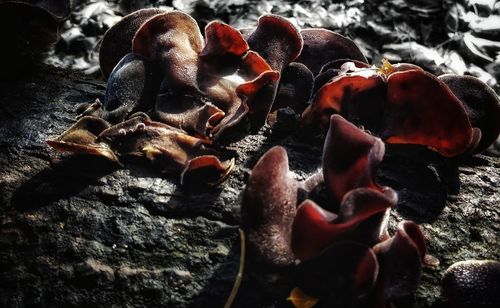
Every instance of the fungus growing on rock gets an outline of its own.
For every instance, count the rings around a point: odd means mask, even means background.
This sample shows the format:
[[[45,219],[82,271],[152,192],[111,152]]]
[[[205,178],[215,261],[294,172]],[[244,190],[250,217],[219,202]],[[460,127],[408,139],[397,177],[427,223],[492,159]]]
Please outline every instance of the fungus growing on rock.
[[[437,151],[444,156],[451,157],[462,153],[470,147],[473,136],[472,129],[464,109],[461,103],[445,84],[436,77],[419,69],[414,69],[413,65],[383,67],[379,72],[368,69],[360,69],[353,72],[339,75],[319,89],[314,97],[310,106],[303,112],[303,123],[307,126],[313,125],[318,122],[321,129],[326,130],[330,114],[338,113],[346,117],[346,119],[358,125],[362,125],[389,143],[415,144],[422,145]]]
[[[138,10],[126,16],[107,31],[103,37],[99,52],[99,62],[102,74],[107,79],[114,68],[123,57],[132,51],[132,40],[136,32],[145,21],[154,16],[165,12],[165,10],[154,8],[148,8],[146,9]]]
[[[210,121],[205,127],[213,127],[206,136],[213,135],[215,139],[227,128],[236,125],[246,114],[251,107],[253,95],[258,95],[261,88],[278,80],[279,73],[271,70],[269,66],[263,65],[264,60],[259,60],[259,55],[246,56],[248,49],[248,45],[239,32],[233,28],[220,22],[212,22],[205,28],[206,38],[205,46],[197,24],[189,15],[175,11],[155,16],[148,20],[139,28],[132,42],[134,52],[141,54],[158,63],[163,71],[164,78],[159,91],[160,98],[157,102],[162,113],[179,113],[179,105],[175,100],[185,95],[189,96],[194,102],[194,109],[208,110],[202,106],[207,101],[219,109],[207,108],[213,111],[210,116],[201,117]],[[194,127],[182,128],[202,133]],[[266,100],[272,102],[274,96],[268,96]],[[180,112],[192,113],[190,108]],[[237,70],[241,64],[245,71]],[[169,120],[165,115],[160,119]],[[175,121],[167,124],[176,125]],[[214,119],[221,121],[215,124]],[[224,114],[222,118],[221,110]]]
[[[181,183],[187,182],[186,178],[196,173],[198,175],[202,174],[206,177],[201,178],[205,183],[212,184],[217,184],[221,179],[225,178],[230,171],[234,164],[234,161],[220,162],[216,156],[218,152],[207,146],[212,142],[188,135],[183,131],[159,122],[151,121],[146,115],[137,115],[126,121],[108,128],[100,133],[97,140],[106,143],[116,153],[121,156],[133,155],[134,156],[144,157],[161,166],[163,171],[172,172],[176,172],[181,174]]]
[[[126,117],[135,112],[141,110],[148,110],[153,108],[157,91],[160,81],[160,74],[150,61],[139,55],[130,53],[126,55],[120,60],[111,73],[108,79],[103,110],[103,118],[112,123],[117,123],[123,121]]]
[[[303,64],[296,62],[292,62],[283,69],[276,97],[273,103],[271,111],[274,111],[286,107],[290,107],[301,113],[306,108],[306,104],[309,100],[312,94],[314,81],[314,77],[309,69]]]
[[[330,120],[330,126],[325,141],[323,152],[323,173],[327,188],[334,202],[340,203],[348,191],[360,187],[365,187],[377,190],[382,190],[374,181],[374,176],[379,165],[383,158],[385,151],[384,143],[380,139],[361,130],[354,125],[338,115],[333,115]]]
[[[418,225],[410,221],[401,221],[394,236],[390,237],[386,227],[390,209],[397,204],[397,195],[391,188],[378,186],[374,180],[374,174],[384,154],[384,145],[380,139],[361,130],[338,115],[332,115],[323,153],[323,173],[316,172],[304,182],[297,182],[289,170],[286,150],[276,146],[264,154],[253,169],[243,194],[242,203],[242,225],[248,235],[251,246],[260,258],[267,263],[280,266],[292,264],[296,258],[300,261],[296,269],[296,288],[292,294],[301,294],[313,302],[322,305],[350,307],[385,307],[398,298],[414,292],[420,279],[422,264],[426,255],[426,243]],[[339,203],[338,210],[328,211],[309,198],[312,186],[319,185],[318,180],[323,180],[330,197],[326,202]]]
[[[472,126],[479,129],[481,133],[480,141],[474,151],[478,153],[484,150],[495,141],[500,133],[500,101],[496,93],[487,85],[477,78],[470,76],[463,76],[451,74],[448,74],[437,77],[448,86],[453,93],[462,103],[466,111]]]
[[[395,299],[414,293],[420,280],[423,259],[426,251],[424,238],[418,225],[410,221],[403,221],[399,224],[395,235],[382,241],[374,246],[363,244],[357,241],[343,241],[335,242],[313,257],[299,264],[296,271],[296,283],[300,289],[308,295],[318,299],[323,306],[362,307],[389,307]]]
[[[118,161],[118,159],[114,153],[107,144],[98,141],[97,136],[111,126],[108,123],[99,118],[85,116],[81,118],[72,126],[66,131],[56,138],[45,142],[58,151],[65,152],[81,153],[102,156],[114,161]]]
[[[274,147],[261,158],[252,171],[243,195],[242,208],[243,225],[249,235],[249,240],[255,247],[259,255],[271,264],[290,264],[294,258],[305,260],[312,258],[333,242],[351,239],[370,245],[375,244],[386,236],[386,215],[389,209],[397,203],[397,196],[392,189],[376,185],[372,177],[384,153],[383,143],[377,138],[363,132],[337,115],[334,114],[328,138],[325,144],[323,159],[323,171],[325,183],[331,194],[333,203],[340,203],[338,214],[328,212],[311,200],[307,199],[296,209],[299,202],[312,189],[311,185],[317,185],[316,175],[303,182],[296,181],[288,168],[287,152],[281,147]]]
[[[288,166],[288,157],[283,147],[275,146],[263,155],[252,170],[243,194],[241,209],[242,225],[247,235],[249,242],[260,259],[267,263],[279,266],[290,265],[295,259],[291,249],[291,226],[296,213],[297,196],[299,187],[299,182],[295,180]]]
[[[355,60],[366,63],[366,59],[356,44],[351,40],[339,34],[326,29],[313,28],[300,31],[304,44],[302,51],[296,61],[307,66],[315,76],[319,73],[322,67],[329,62],[340,59],[346,59]]]
[[[180,166],[192,166],[182,172],[182,179],[188,174],[205,174],[201,172],[185,171],[216,164],[214,158],[197,160],[196,155],[208,155],[194,151],[192,156],[184,151],[183,158],[169,156],[174,152],[164,151],[164,143],[176,143],[179,139],[205,143],[219,138],[226,129],[233,127],[247,118],[254,129],[263,125],[276,97],[281,71],[285,71],[287,78],[282,81],[281,98],[294,97],[296,105],[303,104],[309,98],[313,80],[308,69],[301,64],[288,64],[299,55],[302,45],[302,39],[297,29],[282,17],[271,15],[262,16],[255,31],[250,34],[247,42],[239,31],[221,22],[210,22],[205,29],[204,39],[195,20],[187,14],[177,11],[166,12],[158,9],[144,9],[128,15],[106,33],[101,48],[100,63],[103,74],[109,78],[104,105],[97,101],[80,108],[80,117],[88,116],[101,117],[114,125],[97,138],[106,141],[117,154],[122,156],[132,153],[141,153],[155,161],[172,161],[175,166],[171,168],[163,164],[166,170],[173,170]],[[136,129],[128,128],[136,119],[125,120],[135,112],[143,112],[149,115],[153,121],[149,118]],[[298,78],[309,77],[310,82],[299,91],[294,91]],[[230,167],[221,163],[217,170],[222,178]],[[126,132],[142,131],[143,127],[147,138]],[[183,137],[172,138],[174,129],[179,129]],[[167,128],[159,128],[162,122]],[[118,146],[114,139],[121,140]],[[123,149],[124,144],[130,147]]]
[[[324,210],[312,200],[307,199],[298,207],[296,216],[293,222],[292,233],[292,248],[296,257],[301,260],[308,260],[316,256],[329,245],[336,242],[350,239],[354,239],[362,243],[370,246],[378,242],[386,233],[386,225],[385,218],[387,210],[396,204],[397,200],[396,194],[393,190],[388,188],[384,192],[380,192],[367,188],[358,188],[350,191],[346,194],[341,203],[339,213],[337,214]],[[362,225],[368,222],[368,227]]]
[[[261,55],[275,72],[282,73],[288,65],[298,57],[302,49],[303,41],[301,36],[297,28],[284,18],[276,15],[264,15],[259,18],[257,28],[249,35],[247,39],[250,49]],[[273,106],[277,94],[279,81],[277,77],[274,81],[268,84],[263,88],[261,96],[265,94],[265,99],[255,99],[248,116],[253,130],[257,130],[264,125],[266,119]],[[286,72],[288,76],[295,74],[300,70],[300,75],[307,75],[307,70],[293,66]],[[290,83],[289,79],[283,81],[283,87]],[[278,103],[281,108],[282,101]],[[294,104],[293,101],[288,104]]]
[[[381,268],[378,282],[383,293],[382,297],[386,301],[412,294],[416,289],[420,280],[422,265],[426,251],[426,246],[424,237],[418,225],[410,221],[401,221],[394,236],[374,246],[373,249],[377,256]]]
[[[303,262],[296,267],[295,280],[296,285],[308,295],[317,298],[326,303],[331,307],[355,307],[368,295],[372,292],[378,277],[379,267],[376,255],[370,247],[355,242],[343,241],[332,245],[328,247],[313,259]]]
[[[492,260],[469,260],[455,263],[446,270],[442,282],[442,287],[443,293],[453,307],[462,308],[492,308],[500,306],[500,262]]]

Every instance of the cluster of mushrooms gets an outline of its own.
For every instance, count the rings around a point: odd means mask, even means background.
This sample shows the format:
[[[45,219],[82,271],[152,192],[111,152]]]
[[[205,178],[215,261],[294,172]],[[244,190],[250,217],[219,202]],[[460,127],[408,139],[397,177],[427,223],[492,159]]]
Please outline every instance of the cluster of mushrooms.
[[[254,251],[264,262],[278,266],[289,266],[301,260],[296,269],[298,288],[323,303],[336,303],[345,307],[386,307],[399,297],[413,293],[418,285],[422,264],[431,264],[437,260],[426,255],[425,239],[418,225],[409,221],[402,222],[393,236],[387,233],[388,212],[397,202],[397,195],[391,188],[378,185],[373,177],[385,153],[384,143],[411,144],[427,147],[446,157],[461,157],[482,151],[495,141],[500,131],[500,110],[498,97],[488,86],[473,77],[446,75],[437,77],[412,64],[392,65],[386,62],[379,68],[370,65],[354,42],[326,29],[299,30],[284,18],[273,15],[263,15],[255,28],[237,30],[219,21],[208,23],[203,37],[195,20],[183,12],[143,9],[126,16],[105,34],[100,51],[101,70],[107,81],[105,100],[79,106],[77,122],[58,137],[46,142],[56,150],[97,155],[121,163],[124,157],[132,156],[146,158],[168,172],[179,174],[181,184],[195,181],[215,185],[226,179],[234,164],[234,160],[221,160],[218,148],[236,131],[257,131],[276,110],[287,107],[300,114],[303,129],[313,134],[326,134],[321,171],[302,182],[297,181],[289,169],[286,151],[280,147],[271,148],[258,162],[251,173],[242,198],[242,225]],[[318,204],[308,197],[319,184],[326,185],[330,204]]]

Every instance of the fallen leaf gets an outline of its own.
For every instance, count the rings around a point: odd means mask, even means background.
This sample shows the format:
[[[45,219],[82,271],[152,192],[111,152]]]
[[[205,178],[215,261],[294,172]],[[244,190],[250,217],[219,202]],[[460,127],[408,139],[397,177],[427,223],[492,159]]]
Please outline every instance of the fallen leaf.
[[[303,292],[300,288],[296,287],[291,291],[291,292],[289,297],[286,299],[291,301],[293,305],[297,308],[309,308],[314,306],[318,301],[318,299],[310,296]]]

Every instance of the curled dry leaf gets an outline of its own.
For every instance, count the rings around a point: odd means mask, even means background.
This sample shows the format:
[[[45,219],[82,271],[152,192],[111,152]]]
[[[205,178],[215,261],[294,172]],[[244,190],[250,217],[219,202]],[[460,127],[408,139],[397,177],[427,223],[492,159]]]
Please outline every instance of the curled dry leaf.
[[[287,300],[291,301],[293,305],[297,308],[310,308],[317,304],[318,300],[319,299],[310,296],[304,293],[300,288],[296,287],[295,287],[291,292]]]

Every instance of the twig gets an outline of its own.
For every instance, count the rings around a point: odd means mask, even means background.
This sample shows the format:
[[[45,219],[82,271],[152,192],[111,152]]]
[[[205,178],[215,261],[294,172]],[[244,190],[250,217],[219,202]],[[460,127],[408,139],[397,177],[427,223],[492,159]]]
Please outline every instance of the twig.
[[[238,273],[237,273],[233,287],[228,299],[224,306],[224,308],[230,308],[232,305],[240,287],[242,280],[244,270],[246,245],[245,240],[245,234],[243,230],[239,228],[240,238],[240,261]]]

